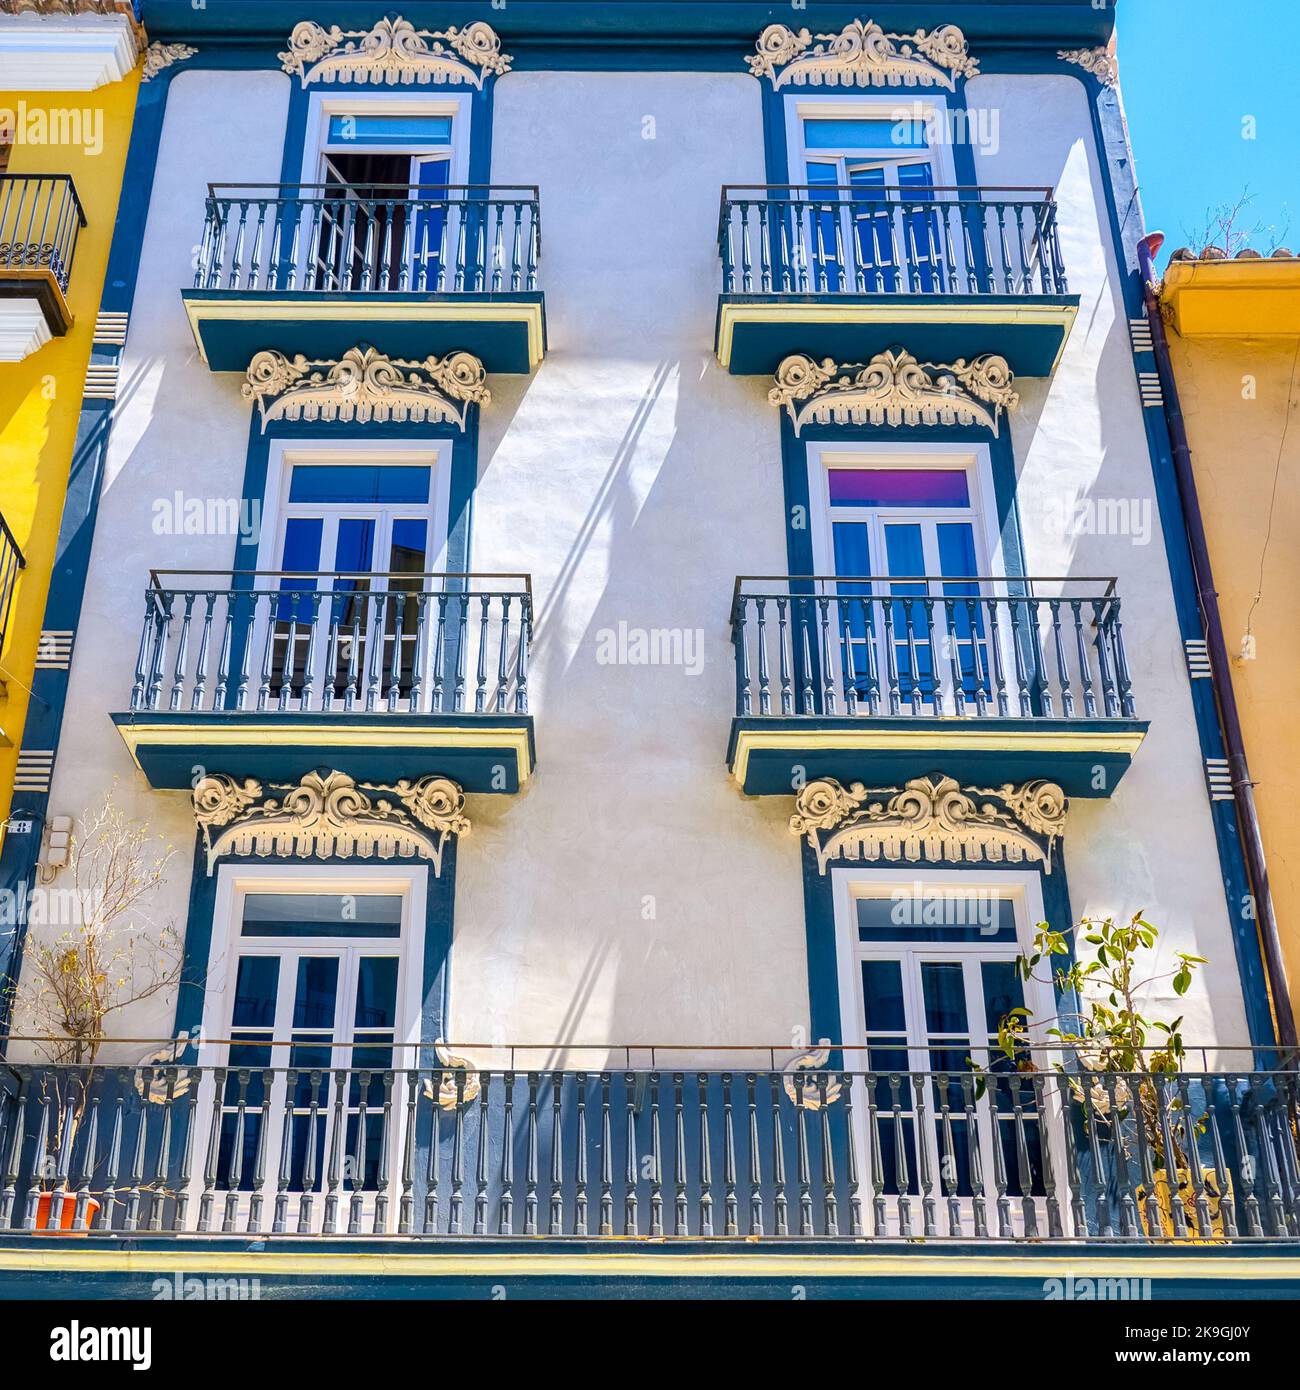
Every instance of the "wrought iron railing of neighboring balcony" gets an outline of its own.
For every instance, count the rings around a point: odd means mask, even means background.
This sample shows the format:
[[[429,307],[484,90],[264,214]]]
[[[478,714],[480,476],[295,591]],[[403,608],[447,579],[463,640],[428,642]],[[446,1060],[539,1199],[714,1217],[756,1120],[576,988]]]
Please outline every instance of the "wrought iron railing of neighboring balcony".
[[[195,282],[197,289],[250,291],[498,293],[536,291],[541,242],[540,210],[537,186],[462,185],[415,192],[407,185],[225,185],[210,185]]]
[[[1050,189],[941,186],[734,185],[723,187],[718,235],[725,293],[816,295],[1061,295],[1069,291],[1059,245],[1056,204]]]
[[[645,1064],[557,1070],[514,1055],[507,1066],[480,1069],[442,1064],[388,1066],[392,1047],[332,1048],[244,1041],[233,1043],[227,1064],[61,1067],[6,1064],[0,1083],[0,1230],[47,1231],[441,1236],[662,1237],[844,1240],[1224,1242],[1300,1239],[1300,1075],[1293,1069],[1113,1073],[1025,1069],[1028,1055],[979,1071],[961,1044],[932,1053],[932,1069],[783,1069],[759,1051],[722,1070],[685,1067],[668,1048]]]
[[[733,600],[732,623],[736,660],[736,714],[742,716],[935,716],[1023,718],[1134,718],[1135,707],[1114,580],[907,576],[738,577]]]
[[[25,557],[4,517],[0,513],[0,661],[6,654],[6,645],[14,593],[19,573],[26,565]]]
[[[528,575],[252,571],[219,572],[153,571],[148,590],[130,705],[132,710],[379,711],[411,713],[528,712],[528,658],[533,619],[531,584]]]
[[[63,296],[67,294],[79,233],[86,224],[86,218],[72,179],[66,175],[29,175],[0,174],[0,272],[49,271]]]

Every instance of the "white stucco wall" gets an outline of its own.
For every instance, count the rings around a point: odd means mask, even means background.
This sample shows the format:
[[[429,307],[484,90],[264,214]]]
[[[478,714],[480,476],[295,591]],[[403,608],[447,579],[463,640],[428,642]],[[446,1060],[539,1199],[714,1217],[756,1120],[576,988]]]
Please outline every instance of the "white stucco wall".
[[[520,798],[471,798],[472,833],[459,848],[449,1036],[463,1042],[747,1043],[800,1041],[808,1003],[802,887],[788,799],[744,800],[728,780],[723,758],[735,689],[727,618],[736,573],[781,573],[786,566],[778,423],[762,381],[729,377],[710,351],[719,275],[715,234],[720,184],[763,180],[760,86],[746,75],[511,73],[496,86],[492,178],[541,185],[549,354],[533,377],[495,377],[482,424],[471,567],[531,573],[539,608],[529,696],[537,721],[539,769]],[[971,102],[999,109],[1000,150],[977,163],[983,182],[1057,187],[1064,259],[1084,306],[1054,381],[1021,383],[1023,406],[1012,423],[1030,572],[1118,575],[1139,714],[1154,727],[1114,801],[1075,802],[1065,845],[1075,912],[1125,914],[1142,907],[1165,933],[1162,950],[1191,949],[1215,962],[1182,1005],[1194,1041],[1244,1040],[1243,1010],[1161,539],[1061,535],[1045,525],[1074,496],[1153,498],[1153,486],[1084,90],[1073,78],[983,77],[970,84]],[[185,923],[194,826],[186,794],[149,791],[107,720],[129,694],[148,569],[229,565],[233,538],[155,535],[152,504],[177,489],[202,497],[239,495],[250,421],[237,376],[215,376],[199,363],[178,290],[190,282],[207,181],[277,179],[290,83],[278,73],[181,73],[171,90],[51,804],[52,814],[76,814],[117,778],[119,800],[182,850],[159,912]],[[619,625],[702,631],[703,670],[599,664],[598,634]],[[156,1000],[117,1024],[123,1034],[162,1036],[171,1031],[171,1001]]]

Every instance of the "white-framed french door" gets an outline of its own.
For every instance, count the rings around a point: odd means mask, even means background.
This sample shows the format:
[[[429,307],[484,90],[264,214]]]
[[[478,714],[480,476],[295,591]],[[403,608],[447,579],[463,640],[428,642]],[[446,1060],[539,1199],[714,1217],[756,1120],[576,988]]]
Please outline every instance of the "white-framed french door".
[[[950,219],[935,212],[933,205],[937,189],[950,189],[955,181],[950,146],[939,135],[949,129],[943,100],[901,102],[896,97],[799,97],[787,98],[787,142],[791,183],[807,185],[808,214],[800,219],[795,238],[796,271],[809,277],[809,288],[834,293],[938,293],[964,282],[968,254]]]
[[[267,495],[277,501],[264,527],[257,568],[269,573],[260,583],[280,592],[273,608],[260,606],[251,645],[268,702],[279,707],[357,708],[379,687],[385,699],[408,700],[417,674],[423,679],[434,654],[425,643],[425,671],[416,672],[420,617],[428,600],[421,600],[445,555],[446,441],[388,446],[343,445],[273,448]]]
[[[461,244],[474,230],[461,225],[461,215],[448,202],[448,187],[467,184],[471,105],[464,94],[416,94],[402,91],[344,95],[314,93],[310,99],[301,179],[326,200],[313,236],[308,236],[299,254],[308,258],[306,271],[317,288],[428,291],[455,288],[456,255],[472,256],[475,247]],[[410,198],[415,208],[383,205]]]
[[[986,450],[839,450],[810,448],[811,497],[819,513],[813,535],[818,573],[833,577],[837,672],[836,682],[847,697],[851,691],[861,711],[876,707],[881,714],[971,712],[992,702],[995,660],[1009,661],[1009,631],[994,632],[987,603],[1001,553],[991,519],[992,489]]]
[[[1044,1039],[1055,1015],[1051,985],[1021,980],[1015,963],[1043,912],[1038,874],[1004,870],[987,876],[965,871],[914,869],[833,869],[845,1065],[855,1074],[854,1116],[864,1211],[872,1211],[877,1186],[881,1187],[888,1234],[923,1234],[928,1196],[937,1233],[949,1236],[954,1218],[966,1236],[974,1232],[978,1192],[991,1233],[997,1234],[1000,1206],[1017,1234],[1025,1231],[1027,1202],[1045,1234],[1048,1180],[1059,1186],[1066,1162],[1058,1094],[997,1050],[998,1024],[1015,1008],[1031,1009],[1035,1035]]]
[[[269,866],[246,870],[223,865],[218,889],[200,1065],[227,1069],[219,1091],[215,1074],[206,1070],[196,1105],[203,1147],[196,1155],[191,1190],[193,1220],[202,1219],[205,1195],[210,1228],[246,1229],[254,1215],[263,1231],[276,1219],[278,1197],[286,1229],[375,1229],[379,1192],[394,1192],[403,1142],[405,1080],[400,1070],[417,1062],[423,907],[428,870],[423,866],[394,870],[324,865],[309,871]]]

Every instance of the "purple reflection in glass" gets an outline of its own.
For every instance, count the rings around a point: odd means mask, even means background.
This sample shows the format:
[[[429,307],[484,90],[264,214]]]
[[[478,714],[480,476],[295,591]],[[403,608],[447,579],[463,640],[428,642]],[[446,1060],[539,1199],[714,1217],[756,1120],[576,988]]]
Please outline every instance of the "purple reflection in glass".
[[[830,501],[832,505],[873,506],[963,507],[970,506],[966,472],[962,469],[881,468],[877,469],[833,468],[829,471]]]

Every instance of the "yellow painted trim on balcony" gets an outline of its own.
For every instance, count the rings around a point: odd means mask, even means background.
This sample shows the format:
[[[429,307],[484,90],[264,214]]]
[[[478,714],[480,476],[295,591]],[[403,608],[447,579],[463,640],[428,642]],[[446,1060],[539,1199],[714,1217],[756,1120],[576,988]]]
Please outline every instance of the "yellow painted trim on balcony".
[[[1160,298],[1172,327],[1183,338],[1230,337],[1300,337],[1300,259],[1250,259],[1221,261],[1172,262],[1165,271]]]
[[[429,301],[383,303],[362,299],[316,303],[306,299],[272,300],[260,297],[263,292],[249,291],[259,295],[256,301],[184,299],[183,303],[204,365],[209,365],[198,324],[203,320],[256,322],[289,318],[309,323],[330,320],[408,322],[424,323],[460,321],[494,323],[523,322],[527,327],[530,370],[537,367],[543,357],[543,307],[539,302],[512,303]]]
[[[453,727],[379,728],[306,720],[290,724],[210,725],[202,723],[157,725],[141,722],[117,726],[136,766],[143,772],[137,752],[139,747],[183,746],[200,742],[206,746],[246,747],[251,737],[264,744],[285,746],[307,743],[323,748],[350,747],[394,747],[423,748],[435,739],[441,747],[458,750],[507,747],[516,754],[521,789],[533,771],[526,727]]]
[[[774,731],[743,729],[737,732],[733,777],[743,788],[752,751],[796,748],[807,751],[853,751],[946,750],[979,751],[1084,752],[1090,754],[1135,754],[1144,739],[1144,731],[1079,731],[1073,733],[1030,729],[1012,732],[983,730],[975,721],[953,722],[936,727],[815,729]]]
[[[622,1247],[591,1252],[445,1253],[361,1249],[313,1251],[305,1241],[292,1250],[205,1250],[202,1241],[178,1236],[174,1250],[97,1249],[90,1245],[51,1250],[34,1237],[31,1249],[0,1249],[0,1271],[165,1274],[288,1275],[437,1277],[511,1275],[518,1277],[728,1278],[745,1277],[810,1278],[1028,1278],[1073,1276],[1077,1278],[1190,1278],[1237,1282],[1300,1279],[1300,1260],[1271,1256],[1227,1258],[1189,1253],[1166,1257],[1088,1254],[1078,1250],[1029,1258],[1014,1254],[945,1256],[940,1254],[711,1252],[647,1253]]]
[[[1066,329],[1051,370],[1055,372],[1077,313],[1076,305],[1012,305],[1004,307],[984,304],[964,304],[958,298],[935,304],[910,304],[897,297],[877,304],[795,303],[772,301],[755,304],[720,304],[717,353],[720,366],[730,367],[734,330],[738,323],[768,323],[785,320],[815,323],[897,324],[901,330],[915,324],[1026,324],[1039,327],[1057,325]]]

